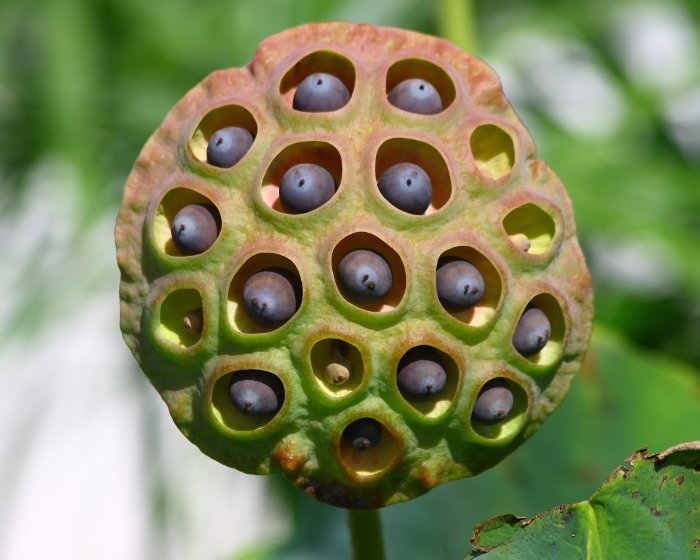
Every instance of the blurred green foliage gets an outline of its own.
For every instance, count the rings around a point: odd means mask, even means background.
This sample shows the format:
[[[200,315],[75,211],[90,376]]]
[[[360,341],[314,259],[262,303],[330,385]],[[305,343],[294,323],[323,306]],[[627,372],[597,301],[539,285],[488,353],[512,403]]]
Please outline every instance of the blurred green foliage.
[[[503,74],[506,90],[534,136],[541,157],[560,175],[574,202],[579,232],[595,280],[598,332],[590,368],[576,381],[568,401],[531,441],[505,463],[480,477],[447,485],[418,500],[384,511],[391,558],[455,558],[467,552],[470,525],[506,511],[530,516],[557,503],[585,498],[624,455],[646,445],[654,451],[697,436],[700,371],[700,119],[681,102],[700,90],[700,4],[692,0],[668,2],[636,1],[495,0],[475,3],[479,54]],[[144,142],[179,98],[212,70],[245,64],[262,38],[302,22],[339,19],[397,26],[434,34],[443,32],[437,4],[415,0],[314,0],[279,2],[272,0],[150,0],[38,0],[30,4],[17,0],[0,3],[0,218],[16,210],[33,167],[51,157],[69,162],[76,171],[80,188],[81,220],[88,225],[95,217],[116,213],[123,183]],[[661,71],[656,82],[636,73],[629,61],[635,43],[619,43],[627,27],[654,10],[668,15],[689,38],[683,55],[692,69],[674,81]],[[278,485],[294,516],[295,534],[274,555],[251,553],[251,557],[300,558],[334,558],[348,547],[342,512],[317,504],[284,483]],[[612,100],[614,125],[593,129],[560,117],[549,96],[571,77],[592,72]],[[560,74],[549,72],[551,61],[563,64]],[[581,99],[562,97],[569,110]]]

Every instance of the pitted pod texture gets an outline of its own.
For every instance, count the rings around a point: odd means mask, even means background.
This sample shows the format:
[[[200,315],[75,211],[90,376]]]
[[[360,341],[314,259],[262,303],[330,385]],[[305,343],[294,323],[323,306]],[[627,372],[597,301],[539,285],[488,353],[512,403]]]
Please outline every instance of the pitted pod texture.
[[[476,474],[496,464],[534,433],[562,400],[587,348],[592,322],[592,287],[577,240],[570,201],[558,178],[535,155],[535,146],[502,93],[497,76],[483,63],[442,40],[403,30],[342,23],[304,25],[265,40],[247,67],[215,72],[181,99],[145,146],[128,180],[116,228],[118,261],[121,271],[121,327],[127,343],[184,434],[206,454],[231,467],[255,474],[281,473],[316,499],[342,507],[371,508],[411,499],[444,482]],[[287,202],[279,197],[284,178]]]

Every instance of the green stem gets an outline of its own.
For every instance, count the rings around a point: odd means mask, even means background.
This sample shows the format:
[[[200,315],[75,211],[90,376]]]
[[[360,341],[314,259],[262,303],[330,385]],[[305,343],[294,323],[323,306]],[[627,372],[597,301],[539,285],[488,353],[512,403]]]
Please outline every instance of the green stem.
[[[384,560],[385,557],[381,522],[380,517],[379,510],[372,509],[370,510],[348,510],[348,521],[353,552],[352,560]]]
[[[438,27],[441,36],[450,41],[463,50],[469,53],[475,54],[478,48],[475,25],[474,10],[474,6],[475,0],[440,0],[437,2],[438,18]]]

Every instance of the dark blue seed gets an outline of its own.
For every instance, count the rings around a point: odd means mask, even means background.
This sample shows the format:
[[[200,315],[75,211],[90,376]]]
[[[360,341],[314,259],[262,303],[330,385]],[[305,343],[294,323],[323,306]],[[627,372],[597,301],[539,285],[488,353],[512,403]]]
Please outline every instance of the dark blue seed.
[[[252,416],[270,416],[279,411],[284,401],[284,387],[278,377],[269,372],[257,370],[245,370],[234,373],[229,388],[229,394],[234,407],[241,413]]]
[[[429,346],[419,346],[411,349],[402,357],[398,365],[397,384],[400,391],[406,400],[421,401],[426,400],[438,394],[444,389],[446,382],[446,374],[439,353]]]
[[[223,168],[229,168],[236,164],[247,152],[250,148],[253,142],[253,135],[247,130],[240,127],[226,127],[215,132],[210,138],[207,149],[207,162],[212,165]]]
[[[208,249],[217,239],[220,227],[218,212],[214,207],[195,204],[191,204],[182,208],[175,216],[171,225],[171,235],[176,248],[185,255],[193,255],[202,253]]]
[[[477,268],[467,261],[459,258],[445,258],[439,260],[436,273],[436,287],[439,300],[448,311],[455,312],[464,311],[471,308],[478,303],[483,294],[484,288],[483,277]]]
[[[321,112],[334,111],[346,105],[350,98],[349,91],[343,82],[333,75],[325,73],[315,73],[305,78],[298,86],[293,99],[293,108],[300,111],[311,112]]]
[[[442,101],[439,94],[432,84],[424,80],[418,79],[408,79],[401,82],[394,87],[388,95],[388,101],[397,108],[413,113],[425,115],[432,115],[441,112],[443,109]]]
[[[514,399],[513,394],[507,382],[502,379],[494,379],[487,382],[481,390],[477,398],[472,411],[472,420],[482,424],[495,424],[507,417],[512,410]]]
[[[429,177],[421,167],[411,163],[399,163],[388,168],[382,175],[378,182],[378,186],[381,193],[392,205],[408,213],[415,214],[422,214],[429,207],[432,197],[432,185]]]
[[[300,297],[298,293],[297,279],[286,270],[279,268],[272,268],[263,270],[252,275],[245,283],[243,289],[243,302],[246,313],[254,322],[264,327],[275,328],[280,326],[289,320],[298,309]]]
[[[382,428],[380,423],[374,419],[366,418],[362,418],[351,423],[344,431],[342,437],[357,450],[362,451],[368,450],[376,447],[380,443],[382,436]]]
[[[338,276],[345,290],[353,297],[361,301],[375,301],[385,296],[391,288],[393,279],[391,268],[385,259],[373,250],[358,249],[349,252],[340,261],[338,265]]]
[[[315,164],[306,163],[293,166],[285,173],[280,184],[280,198],[284,207],[288,212],[299,213],[305,213],[320,207],[329,200],[335,192],[335,183],[331,174],[324,168]]]
[[[526,357],[533,356],[542,350],[549,340],[551,333],[551,328],[550,323],[545,313],[538,308],[534,307],[529,307],[522,315],[514,332],[512,340],[513,345],[520,354]]]

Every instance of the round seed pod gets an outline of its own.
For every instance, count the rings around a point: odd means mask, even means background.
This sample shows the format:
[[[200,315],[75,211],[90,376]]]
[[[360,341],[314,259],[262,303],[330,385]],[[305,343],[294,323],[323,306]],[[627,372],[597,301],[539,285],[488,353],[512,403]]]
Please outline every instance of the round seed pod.
[[[571,203],[560,180],[537,156],[532,139],[503,95],[498,78],[487,65],[445,41],[409,31],[345,23],[304,24],[264,40],[247,66],[215,72],[180,100],[143,149],[127,181],[116,228],[117,259],[121,272],[121,330],[138,363],[168,406],[175,423],[198,448],[221,463],[254,474],[281,473],[312,497],[343,508],[376,508],[417,497],[439,484],[491,468],[532,435],[562,401],[587,349],[592,323],[592,286],[577,239]],[[190,258],[173,243],[172,221],[180,210],[190,205],[217,209],[216,224]],[[419,167],[430,180],[430,198],[400,210],[407,197],[400,193],[381,194],[379,179],[397,163]],[[285,172],[300,164],[312,164],[327,171],[319,199],[295,209],[280,193]],[[243,131],[237,163],[220,168],[206,159],[211,136],[223,129]],[[379,255],[391,276],[379,272],[372,288],[355,275],[367,263],[340,263],[345,256],[359,253]],[[262,284],[244,295],[249,278],[276,270],[294,286]],[[417,82],[431,85],[416,91],[441,104],[428,110],[410,91]],[[477,282],[478,293],[464,301],[466,280]],[[533,308],[547,317],[546,328],[526,315]],[[330,88],[316,100],[306,87]],[[409,352],[430,350],[424,361]],[[452,272],[443,264],[469,263]],[[266,315],[277,304],[280,316]]]

